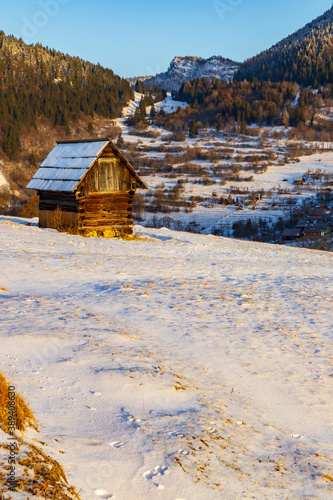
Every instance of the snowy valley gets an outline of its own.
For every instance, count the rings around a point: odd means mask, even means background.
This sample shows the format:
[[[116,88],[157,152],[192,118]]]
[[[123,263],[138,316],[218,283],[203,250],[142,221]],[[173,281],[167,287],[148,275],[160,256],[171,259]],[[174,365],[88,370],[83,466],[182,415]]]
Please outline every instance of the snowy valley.
[[[138,191],[136,207],[136,220],[146,226],[158,227],[225,236],[244,237],[272,242],[282,242],[284,229],[294,226],[299,218],[304,217],[312,224],[317,222],[308,217],[309,209],[326,204],[328,212],[333,206],[331,186],[333,181],[333,163],[332,144],[328,142],[307,142],[296,137],[292,139],[288,135],[291,129],[287,127],[249,127],[247,135],[224,130],[219,132],[212,128],[202,128],[196,137],[191,138],[184,134],[174,134],[153,124],[144,130],[127,126],[127,118],[132,115],[139,106],[143,94],[135,93],[135,99],[124,111],[124,118],[118,119],[116,123],[122,129],[123,149],[149,187],[149,191]],[[178,109],[187,107],[186,103],[171,100],[170,92],[165,100],[155,104],[156,113],[173,113]],[[240,231],[249,221],[252,226],[247,234]],[[300,236],[300,244],[309,244]],[[147,119],[152,108],[147,107]],[[107,132],[106,128],[101,130],[102,135]],[[329,241],[324,247],[330,249]]]

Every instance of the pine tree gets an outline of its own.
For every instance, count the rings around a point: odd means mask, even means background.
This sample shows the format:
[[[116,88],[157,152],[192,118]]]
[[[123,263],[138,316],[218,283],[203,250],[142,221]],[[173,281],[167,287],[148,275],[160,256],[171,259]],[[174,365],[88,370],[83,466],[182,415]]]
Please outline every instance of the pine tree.
[[[36,158],[33,152],[32,152],[29,159],[29,162],[31,166],[36,167],[37,164],[36,159]]]
[[[290,122],[290,116],[287,109],[285,108],[282,115],[282,122],[285,127],[288,127]]]
[[[196,120],[192,120],[190,123],[189,132],[189,137],[192,138],[196,137],[198,133],[197,126],[197,124]]]
[[[16,153],[21,151],[21,146],[19,134],[18,130],[13,126],[9,125],[5,134],[5,137],[3,141],[3,148],[4,152],[8,155],[9,158],[13,158],[15,154]]]
[[[91,135],[95,134],[94,133],[94,127],[91,121],[90,123],[89,121],[87,129],[88,130],[88,134]]]
[[[118,146],[116,147],[122,148],[124,145],[124,140],[121,133],[120,133],[118,137],[116,145]]]

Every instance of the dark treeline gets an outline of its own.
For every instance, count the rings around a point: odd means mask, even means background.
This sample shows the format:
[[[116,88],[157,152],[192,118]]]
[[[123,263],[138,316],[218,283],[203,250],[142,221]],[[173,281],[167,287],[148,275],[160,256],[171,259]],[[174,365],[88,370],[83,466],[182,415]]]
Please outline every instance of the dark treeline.
[[[20,151],[20,131],[23,125],[36,127],[36,117],[43,116],[49,119],[52,125],[61,125],[69,133],[68,123],[70,118],[73,114],[81,112],[87,115],[99,114],[107,118],[114,118],[121,115],[122,109],[133,95],[133,91],[126,80],[119,77],[110,70],[61,53],[47,48],[43,48],[40,44],[34,45],[28,45],[12,36],[7,36],[0,31],[0,122],[2,137],[2,147],[9,157]]]

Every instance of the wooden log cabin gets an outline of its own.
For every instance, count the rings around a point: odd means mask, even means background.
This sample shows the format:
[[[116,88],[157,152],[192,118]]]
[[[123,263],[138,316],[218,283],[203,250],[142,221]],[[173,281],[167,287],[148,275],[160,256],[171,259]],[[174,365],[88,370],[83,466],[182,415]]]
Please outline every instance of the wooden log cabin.
[[[39,226],[45,228],[51,228],[67,230],[73,229],[82,234],[109,235],[132,234],[133,224],[133,216],[132,205],[135,192],[137,188],[147,189],[147,185],[142,181],[131,165],[117,147],[109,138],[73,141],[58,141],[56,146],[49,154],[29,183],[26,188],[37,190],[39,197]]]

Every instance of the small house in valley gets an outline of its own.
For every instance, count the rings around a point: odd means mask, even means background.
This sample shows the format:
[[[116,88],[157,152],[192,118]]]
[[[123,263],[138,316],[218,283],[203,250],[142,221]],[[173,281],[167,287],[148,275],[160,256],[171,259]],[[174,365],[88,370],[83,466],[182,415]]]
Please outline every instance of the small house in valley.
[[[147,189],[147,185],[142,180],[118,148],[109,138],[101,139],[70,141],[58,141],[55,147],[43,162],[26,188],[37,190],[39,197],[39,226],[44,228],[69,229],[77,230],[81,234],[110,235],[131,234],[133,227],[133,216],[132,205],[135,192],[137,188]]]

